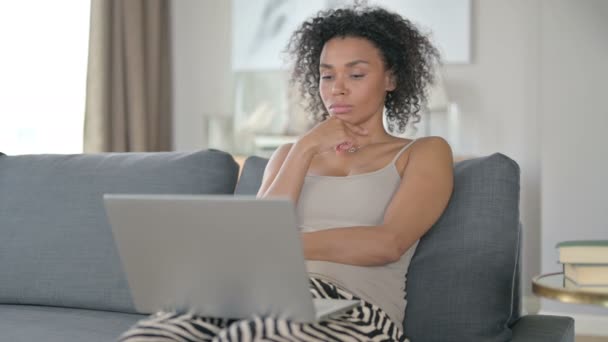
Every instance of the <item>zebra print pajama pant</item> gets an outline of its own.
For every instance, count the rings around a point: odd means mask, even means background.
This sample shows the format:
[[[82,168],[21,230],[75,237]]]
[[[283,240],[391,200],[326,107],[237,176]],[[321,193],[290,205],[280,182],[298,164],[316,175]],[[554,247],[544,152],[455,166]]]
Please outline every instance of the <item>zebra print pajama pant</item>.
[[[121,342],[181,341],[185,342],[198,341],[222,342],[227,341],[401,341],[408,342],[400,326],[396,325],[383,310],[373,304],[363,301],[361,305],[345,313],[323,321],[314,323],[298,323],[276,318],[255,316],[242,320],[235,320],[200,317],[189,314],[181,314],[165,312],[160,312],[137,323],[120,337]],[[350,299],[361,300],[355,296],[328,282],[314,278],[310,278],[310,290],[314,298]]]

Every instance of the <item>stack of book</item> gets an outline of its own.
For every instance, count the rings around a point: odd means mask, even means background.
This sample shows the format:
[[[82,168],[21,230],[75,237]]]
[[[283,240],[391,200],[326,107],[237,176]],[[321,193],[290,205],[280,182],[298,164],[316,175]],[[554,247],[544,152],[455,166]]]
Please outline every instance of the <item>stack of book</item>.
[[[567,241],[556,244],[559,251],[559,261],[563,266],[565,287],[569,288],[595,292],[608,292],[608,240],[589,240],[587,241]]]

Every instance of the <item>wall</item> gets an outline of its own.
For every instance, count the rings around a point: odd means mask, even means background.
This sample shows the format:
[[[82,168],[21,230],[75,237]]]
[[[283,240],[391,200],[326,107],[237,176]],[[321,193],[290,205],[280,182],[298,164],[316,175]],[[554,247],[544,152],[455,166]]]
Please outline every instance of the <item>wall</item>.
[[[232,114],[232,99],[231,52],[230,48],[231,34],[231,1],[218,1],[180,0],[171,2],[172,22],[172,46],[174,85],[173,97],[174,101],[174,145],[176,150],[194,150],[208,147],[207,135],[208,123],[206,116],[226,117]]]
[[[542,140],[541,145],[542,259],[542,272],[559,271],[555,246],[558,241],[574,239],[608,239],[608,182],[605,177],[608,173],[608,145],[605,138],[608,127],[608,109],[606,81],[608,77],[608,2],[599,0],[576,1],[557,0],[542,2],[541,31],[541,106]],[[608,309],[600,309],[587,306],[574,306],[547,301],[543,303],[543,310],[555,312],[566,312],[580,314],[608,314]],[[608,335],[608,329],[604,322],[603,331]]]

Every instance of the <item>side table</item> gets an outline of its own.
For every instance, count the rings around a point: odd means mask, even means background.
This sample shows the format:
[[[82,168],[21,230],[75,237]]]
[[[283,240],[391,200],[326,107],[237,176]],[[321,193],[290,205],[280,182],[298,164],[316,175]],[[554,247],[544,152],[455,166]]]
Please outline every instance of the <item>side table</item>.
[[[535,295],[567,303],[582,304],[589,304],[602,306],[608,308],[608,292],[604,291],[595,291],[586,289],[572,288],[566,288],[564,285],[564,273],[550,273],[548,274],[542,274],[533,278],[532,283],[532,291]]]

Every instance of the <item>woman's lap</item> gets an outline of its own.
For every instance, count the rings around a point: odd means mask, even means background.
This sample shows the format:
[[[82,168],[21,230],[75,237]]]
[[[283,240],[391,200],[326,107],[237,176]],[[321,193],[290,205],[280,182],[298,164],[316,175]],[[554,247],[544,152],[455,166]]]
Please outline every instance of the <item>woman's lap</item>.
[[[361,305],[336,317],[313,323],[298,323],[271,317],[254,316],[248,319],[240,320],[234,320],[200,317],[190,314],[182,314],[161,312],[139,322],[120,337],[121,342],[158,341],[261,341],[267,340],[278,341],[284,340],[292,341],[407,341],[403,335],[401,327],[394,324],[380,308],[363,300]],[[310,278],[310,290],[314,298],[351,299],[359,299],[348,292],[322,280]]]

